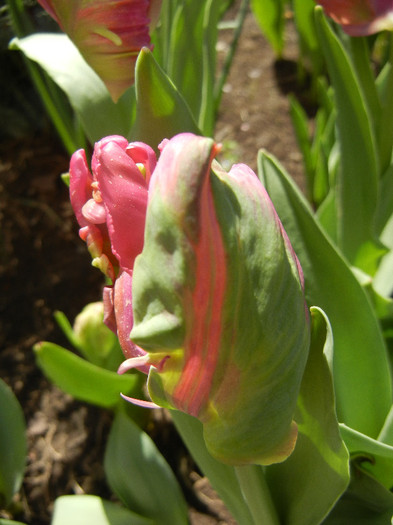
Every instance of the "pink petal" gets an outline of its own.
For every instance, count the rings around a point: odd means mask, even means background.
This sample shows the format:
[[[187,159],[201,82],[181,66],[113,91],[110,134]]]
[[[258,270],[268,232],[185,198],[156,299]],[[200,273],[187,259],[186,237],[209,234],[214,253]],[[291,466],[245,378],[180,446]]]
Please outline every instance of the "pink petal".
[[[148,193],[146,181],[135,163],[117,143],[113,142],[96,144],[94,170],[107,214],[107,225],[113,253],[119,261],[121,267],[131,272],[136,256],[142,251],[144,236],[145,219]]]
[[[87,164],[86,155],[84,150],[80,149],[73,154],[70,161],[70,201],[79,224],[82,227],[87,225],[89,221],[83,216],[82,209],[85,204],[92,196],[92,191],[91,186],[93,179]]]

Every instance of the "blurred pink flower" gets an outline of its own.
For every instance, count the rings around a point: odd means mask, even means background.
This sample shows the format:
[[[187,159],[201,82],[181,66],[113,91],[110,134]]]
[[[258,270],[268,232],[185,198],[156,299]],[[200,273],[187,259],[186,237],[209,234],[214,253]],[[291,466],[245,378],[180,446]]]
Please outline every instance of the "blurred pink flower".
[[[129,144],[125,138],[118,136],[110,136],[96,143],[92,159],[92,173],[87,164],[84,150],[79,150],[73,154],[70,164],[70,200],[80,227],[80,237],[86,242],[93,259],[93,265],[99,268],[114,284],[104,288],[105,323],[117,334],[126,357],[133,357],[145,353],[128,340],[133,322],[131,295],[132,272],[136,256],[142,251],[149,182],[156,163],[155,152],[145,144],[137,142]]]
[[[42,6],[58,23],[63,30],[71,39],[87,62],[101,78],[107,87],[114,101],[118,100],[125,90],[134,83],[134,68],[137,56],[142,47],[151,47],[150,32],[157,21],[162,0],[38,0]]]
[[[327,15],[340,25],[346,33],[352,36],[358,36],[369,35],[384,30],[393,30],[393,0],[317,0],[317,3],[323,7]]]

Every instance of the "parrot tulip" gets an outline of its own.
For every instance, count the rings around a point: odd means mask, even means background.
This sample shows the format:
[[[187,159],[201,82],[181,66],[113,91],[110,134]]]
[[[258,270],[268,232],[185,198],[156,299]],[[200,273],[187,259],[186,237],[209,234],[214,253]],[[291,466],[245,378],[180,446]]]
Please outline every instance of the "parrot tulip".
[[[345,32],[352,36],[358,36],[369,35],[384,30],[393,30],[393,0],[317,0],[317,3],[323,7],[327,15],[340,24]]]
[[[125,90],[134,83],[134,68],[137,57],[142,47],[151,47],[150,34],[158,18],[162,0],[38,0],[41,5],[56,21],[77,47],[87,63],[91,66],[106,85],[114,101],[118,100]]]
[[[269,464],[282,461],[290,455],[296,443],[297,427],[293,417],[309,348],[309,320],[304,298],[302,271],[285,231],[263,186],[252,170],[240,163],[226,173],[214,159],[219,148],[211,139],[183,133],[162,144],[160,157],[150,183],[143,251],[135,260],[132,285],[133,323],[130,339],[146,352],[125,361],[120,368],[120,372],[143,366],[149,369],[148,390],[153,404],[189,413],[203,423],[205,442],[211,454],[221,461],[232,464]]]
[[[132,326],[132,305],[130,299],[133,266],[136,256],[142,251],[149,181],[156,164],[155,152],[145,144],[137,142],[129,144],[125,138],[118,136],[110,136],[98,142],[95,146],[92,161],[92,173],[89,168],[84,150],[79,150],[73,154],[70,164],[70,200],[80,227],[80,236],[86,242],[93,259],[93,265],[99,268],[112,281],[113,285],[104,287],[104,322],[117,334],[124,353],[128,358],[145,353],[130,341],[129,336]]]

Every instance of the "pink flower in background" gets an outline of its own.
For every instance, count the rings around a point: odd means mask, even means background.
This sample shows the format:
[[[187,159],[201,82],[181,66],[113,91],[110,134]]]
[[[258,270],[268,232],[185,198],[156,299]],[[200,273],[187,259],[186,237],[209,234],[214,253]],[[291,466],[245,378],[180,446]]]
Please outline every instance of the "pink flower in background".
[[[145,144],[136,142],[129,144],[125,138],[118,136],[110,136],[96,143],[92,160],[92,173],[87,164],[84,150],[79,150],[73,154],[70,164],[70,195],[71,203],[80,227],[80,236],[86,242],[93,259],[93,265],[99,268],[114,284],[104,288],[105,323],[117,334],[126,357],[134,357],[144,352],[131,343],[129,336],[133,322],[131,295],[132,272],[136,256],[142,251],[149,182],[156,163],[155,152]]]
[[[393,0],[320,0],[316,2],[323,7],[327,15],[340,24],[345,32],[352,36],[358,36],[369,35],[384,30],[393,30]]]
[[[74,43],[87,62],[101,78],[107,87],[115,102],[134,81],[134,68],[137,56],[142,47],[151,47],[150,32],[157,21],[162,0],[37,0],[57,22]]]

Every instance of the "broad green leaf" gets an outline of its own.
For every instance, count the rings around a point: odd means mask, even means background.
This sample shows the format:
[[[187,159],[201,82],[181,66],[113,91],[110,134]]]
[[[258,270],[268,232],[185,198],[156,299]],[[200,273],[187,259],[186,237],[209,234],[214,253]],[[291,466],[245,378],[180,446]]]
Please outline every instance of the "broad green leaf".
[[[185,101],[172,82],[155,61],[151,52],[146,48],[142,48],[136,64],[135,83],[137,105],[136,120],[132,134],[133,140],[143,141],[156,148],[164,138],[169,138],[181,132],[192,132],[200,134],[196,124]]]
[[[4,508],[10,504],[14,495],[19,489],[21,485],[25,468],[27,453],[26,430],[24,416],[20,404],[12,391],[4,381],[0,378],[0,418],[1,422],[0,427],[0,508]]]
[[[357,464],[360,469],[366,472],[377,480],[389,490],[393,485],[393,446],[381,442],[373,439],[342,424],[341,423],[340,428],[341,435],[344,440],[351,457],[355,458]]]
[[[317,32],[326,61],[331,80],[334,88],[337,111],[337,124],[341,163],[337,181],[338,246],[350,263],[369,273],[374,275],[378,261],[383,254],[383,250],[375,242],[373,226],[377,200],[378,163],[375,147],[375,138],[364,98],[351,62],[343,46],[325,19],[322,8],[317,7],[315,11]]]
[[[138,427],[123,411],[119,410],[116,415],[109,437],[105,455],[104,466],[107,479],[111,488],[126,506],[136,512],[153,520],[155,525],[188,525],[187,506],[173,472],[149,436]]]
[[[391,525],[392,521],[393,505],[393,494],[371,476],[358,468],[354,461],[351,466],[351,481],[347,490],[322,525]]]
[[[266,473],[280,517],[280,523],[294,525],[319,525],[345,490],[349,482],[349,455],[340,436],[335,410],[335,402],[331,374],[325,354],[329,355],[332,351],[333,339],[329,323],[322,311],[317,308],[311,308],[312,330],[310,352],[300,391],[295,418],[298,425],[298,439],[294,452],[285,462],[268,467]]]
[[[251,0],[251,8],[256,19],[260,27],[262,32],[269,42],[277,56],[281,58],[284,48],[284,35],[285,23],[284,14],[285,0]]]
[[[76,355],[70,351],[50,342],[41,342],[34,346],[37,363],[46,376],[61,389],[77,399],[106,408],[112,408],[122,401],[120,393],[133,396],[138,396],[140,389],[140,379],[138,374],[120,375],[95,365]]]
[[[171,411],[172,418],[179,433],[192,456],[204,474],[209,480],[212,485],[240,525],[253,525],[253,520],[249,509],[242,495],[241,491],[234,467],[222,463],[213,458],[207,450],[203,436],[203,430],[202,423],[197,419],[184,413],[177,411]]]
[[[293,246],[302,266],[305,278],[305,290],[308,303],[322,308],[326,313],[332,326],[334,342],[333,375],[339,421],[373,438],[377,437],[391,405],[391,380],[386,348],[378,322],[365,292],[345,261],[330,242],[315,219],[309,206],[294,183],[281,167],[265,153],[261,152],[259,156],[259,172]]]
[[[29,59],[38,63],[61,89],[66,93],[73,108],[80,118],[86,134],[92,143],[107,135],[118,134],[129,138],[134,110],[134,94],[132,88],[127,91],[116,104],[112,100],[108,91],[101,80],[84,60],[77,49],[68,37],[62,34],[38,33],[21,39],[14,39],[11,43],[11,48],[21,50]]]
[[[58,497],[55,501],[54,510],[51,525],[86,525],[90,524],[99,525],[154,525],[153,521],[137,514],[116,504],[93,495],[71,495]]]

